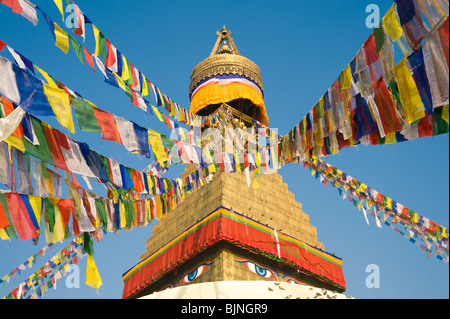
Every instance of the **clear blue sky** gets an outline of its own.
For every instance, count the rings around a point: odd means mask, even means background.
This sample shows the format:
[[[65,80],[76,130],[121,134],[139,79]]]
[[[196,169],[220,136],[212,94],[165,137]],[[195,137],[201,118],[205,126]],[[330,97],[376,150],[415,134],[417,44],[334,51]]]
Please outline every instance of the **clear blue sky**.
[[[365,26],[366,6],[371,3],[379,5],[382,17],[393,1],[234,1],[154,1],[76,0],[81,9],[126,57],[167,95],[184,107],[189,107],[188,93],[190,74],[195,65],[208,56],[216,40],[216,32],[225,24],[230,31],[240,53],[258,64],[262,72],[266,106],[271,126],[284,134],[297,124],[325,92],[351,60],[372,31]],[[278,171],[308,215],[327,251],[343,258],[343,268],[347,283],[347,294],[357,298],[449,298],[449,268],[432,255],[429,260],[425,252],[385,226],[380,230],[371,216],[367,225],[362,213],[339,196],[337,189],[322,184],[300,165],[290,164]],[[447,135],[382,146],[360,146],[347,149],[324,160],[411,209],[445,226],[449,226],[449,140]],[[67,56],[55,46],[47,25],[40,15],[37,27],[0,4],[0,38],[40,67],[101,108],[168,135],[168,130],[151,116],[145,117],[142,111],[132,105],[122,91],[104,83],[100,72],[93,73],[89,66],[82,66],[72,50]],[[145,240],[151,236],[151,227],[105,235],[103,240],[94,244],[96,262],[104,283],[98,293],[92,288],[84,285],[86,257],[81,263],[81,288],[67,290],[64,279],[58,281],[57,290],[49,290],[44,298],[121,298],[123,286],[121,275],[138,261],[140,255],[145,252]],[[101,140],[100,134],[83,132],[76,126],[75,139],[89,143],[91,148],[133,168],[144,169],[149,161],[139,155],[128,154],[122,146]],[[16,240],[0,241],[0,276],[4,275],[45,245],[42,237],[38,246]],[[377,264],[380,270],[380,288],[366,288],[366,266]],[[34,0],[37,4],[61,25],[61,15],[51,0]],[[0,289],[0,297],[6,295],[31,273],[24,273]],[[93,53],[94,47],[92,29],[88,24],[85,46]],[[37,261],[39,267],[65,244],[56,244],[53,251]],[[68,131],[50,118],[42,119],[70,135]],[[176,177],[182,168],[174,168],[167,176]],[[99,193],[104,195],[103,187],[95,186]]]

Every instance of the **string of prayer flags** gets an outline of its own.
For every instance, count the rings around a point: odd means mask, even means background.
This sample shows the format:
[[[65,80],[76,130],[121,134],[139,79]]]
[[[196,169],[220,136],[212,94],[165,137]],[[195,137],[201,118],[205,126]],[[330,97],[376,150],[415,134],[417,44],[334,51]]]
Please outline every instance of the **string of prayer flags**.
[[[20,299],[25,298],[28,293],[35,294],[42,296],[48,288],[56,287],[56,280],[64,276],[68,270],[68,265],[78,263],[78,257],[83,257],[84,255],[81,249],[82,240],[80,237],[76,237],[72,240],[24,281],[3,298],[6,299]],[[45,250],[41,250],[39,253],[45,255]],[[29,265],[31,269],[31,261]]]
[[[53,243],[48,243],[37,252],[28,258],[23,262],[12,270],[2,277],[0,279],[0,284],[9,283],[11,279],[15,277],[17,273],[18,274],[20,275],[21,271],[25,270],[27,267],[30,268],[35,264],[37,259],[42,256],[45,256],[46,252],[48,249],[52,250]]]
[[[37,7],[28,0],[0,0],[0,3],[5,5],[11,8],[14,13],[17,13],[21,15],[32,23],[36,26],[38,22],[38,20],[35,8]]]
[[[95,42],[95,50],[93,55],[72,36],[68,34],[41,9],[37,7],[40,11],[48,25],[55,40],[55,45],[67,54],[71,44],[80,61],[83,65],[85,60],[95,70],[93,60],[96,59],[96,63],[103,72],[106,82],[112,85],[123,89],[129,96],[134,105],[148,111],[148,103],[142,97],[149,96],[152,92],[158,106],[166,107],[168,112],[173,116],[177,115],[183,122],[189,125],[201,126],[208,121],[199,116],[188,111],[182,108],[161,91],[151,82],[132,64],[125,57],[84,14],[79,7],[72,1],[71,3],[75,9],[77,28],[71,31],[76,34],[81,36],[85,41],[85,24],[88,23],[92,24]],[[55,3],[64,18],[61,1],[57,0]],[[99,56],[103,58],[104,64],[100,61]],[[23,0],[33,6],[29,0]],[[179,112],[175,112],[176,108]],[[109,72],[112,76],[108,75]]]
[[[344,69],[339,78],[300,123],[281,139],[282,160],[284,163],[300,160],[307,160],[336,153],[341,149],[361,143],[375,145],[398,142],[418,138],[443,134],[449,131],[447,116],[449,100],[448,78],[449,70],[448,60],[444,54],[449,46],[448,33],[444,30],[448,23],[448,8],[427,34],[423,42],[414,47],[396,66],[392,66],[390,49],[385,50],[390,41],[382,29],[383,22],[364,44],[350,64]],[[392,8],[386,15],[389,34],[393,34],[393,40],[397,40],[401,36],[399,26],[393,21],[398,18]],[[402,10],[408,10],[404,6]]]
[[[448,264],[449,252],[449,234],[447,228],[434,222],[377,191],[327,163],[319,159],[304,162],[304,168],[309,167],[312,174],[319,178],[324,185],[330,184],[334,187],[338,188],[339,192],[343,199],[347,198],[360,210],[362,209],[368,224],[367,211],[374,217],[378,227],[381,228],[381,221],[390,228],[398,232],[412,242],[428,252],[432,252],[439,259]],[[394,227],[390,224],[400,224],[412,235],[408,235]],[[419,244],[419,239],[425,244]],[[370,211],[373,207],[374,212]]]

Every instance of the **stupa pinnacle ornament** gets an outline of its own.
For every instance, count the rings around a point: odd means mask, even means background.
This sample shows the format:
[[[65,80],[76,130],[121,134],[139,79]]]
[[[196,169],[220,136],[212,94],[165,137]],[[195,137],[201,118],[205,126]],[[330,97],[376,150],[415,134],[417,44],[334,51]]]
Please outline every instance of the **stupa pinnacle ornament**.
[[[318,240],[316,228],[309,223],[309,218],[276,171],[262,175],[254,183],[254,176],[245,173],[244,169],[234,172],[216,172],[212,179],[184,198],[182,202],[153,228],[153,236],[147,240],[145,253],[140,257],[140,261],[123,275],[124,285],[123,298],[331,298],[344,298],[345,283],[341,259],[324,251],[324,245]],[[224,103],[248,117],[250,122],[264,115],[268,122],[262,99],[262,83],[259,69],[254,63],[240,55],[229,32],[224,26],[209,57],[195,67],[192,73],[190,92],[193,103],[190,108],[197,107],[199,112],[213,112]],[[194,163],[188,165],[180,178],[184,179],[194,172],[202,173]],[[244,95],[250,92],[260,95],[261,104],[252,96]],[[229,92],[237,92],[235,97]]]
[[[201,115],[208,115],[215,111],[222,103],[226,103],[237,110],[257,120],[263,124],[268,125],[268,118],[263,100],[264,94],[261,72],[257,65],[246,57],[241,56],[229,31],[224,26],[221,32],[217,32],[218,37],[214,46],[208,58],[199,63],[193,70],[191,74],[191,80],[189,94],[191,102],[191,106],[190,111]]]

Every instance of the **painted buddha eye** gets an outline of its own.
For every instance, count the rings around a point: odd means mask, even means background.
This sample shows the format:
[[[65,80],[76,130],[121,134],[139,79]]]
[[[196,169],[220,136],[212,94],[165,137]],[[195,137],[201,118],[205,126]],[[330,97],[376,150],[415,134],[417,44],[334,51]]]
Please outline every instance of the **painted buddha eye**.
[[[287,283],[302,284],[296,280],[291,278],[287,278],[286,281]]]
[[[266,268],[260,266],[250,261],[244,260],[238,260],[234,259],[238,262],[244,264],[245,268],[246,267],[252,272],[264,278],[269,279],[275,279],[273,272]]]
[[[209,263],[205,263],[198,266],[198,267],[184,275],[181,280],[180,282],[180,286],[181,285],[192,282],[193,281],[201,275],[207,267],[211,265],[213,262]]]

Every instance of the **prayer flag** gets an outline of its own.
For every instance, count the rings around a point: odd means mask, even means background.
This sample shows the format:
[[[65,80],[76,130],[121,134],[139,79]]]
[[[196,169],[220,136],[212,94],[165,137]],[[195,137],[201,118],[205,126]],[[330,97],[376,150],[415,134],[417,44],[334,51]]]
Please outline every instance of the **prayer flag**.
[[[86,63],[92,67],[95,73],[95,68],[93,59],[92,55],[88,50],[83,47],[81,48],[83,49],[86,61]]]
[[[384,131],[387,135],[393,132],[400,131],[402,126],[400,121],[397,116],[395,108],[389,91],[383,78],[380,78],[374,85],[374,91],[375,95],[374,99],[376,103],[375,107],[377,107],[382,123]]]
[[[122,142],[122,143],[129,152],[139,152],[139,145],[134,128],[134,123],[120,117],[114,115],[114,119],[116,124],[117,124],[117,129],[120,135]]]
[[[105,67],[109,69],[111,71],[115,73],[119,72],[118,71],[117,54],[117,49],[111,44],[109,40],[105,38],[107,51],[107,56],[105,60]]]
[[[51,86],[44,84],[44,91],[52,108],[57,120],[72,133],[75,133],[74,127],[71,109],[70,103],[69,96],[64,90],[55,88]]]
[[[56,40],[56,41],[55,45],[60,48],[63,52],[67,54],[69,50],[69,38],[68,34],[55,23],[54,24],[54,29]]]
[[[117,143],[122,144],[122,141],[118,129],[117,131],[117,126],[113,115],[96,107],[92,107],[99,126],[101,134],[103,139],[116,142]]]
[[[74,33],[83,37],[83,42],[85,39],[85,17],[84,15],[76,4],[72,1],[71,1],[75,9],[75,13],[77,17],[77,24],[74,24],[78,27],[72,31],[74,32]]]
[[[11,48],[12,47],[7,46],[8,49],[11,54],[14,58],[16,62],[20,67],[21,69],[25,70],[28,68],[34,75],[34,70],[33,63],[18,52]]]
[[[106,60],[106,43],[104,35],[100,32],[96,26],[92,24],[94,34],[96,42],[96,46],[94,54],[95,54],[95,56],[101,55],[103,58],[103,60]]]
[[[168,157],[166,153],[161,139],[161,135],[157,132],[150,129],[148,129],[148,139],[151,146],[156,159],[160,162],[163,163],[167,161]]]
[[[21,100],[20,96],[13,64],[10,61],[3,57],[0,57],[0,92],[7,98],[17,104],[19,104]]]
[[[81,45],[72,35],[68,34],[69,38],[70,38],[70,42],[77,56],[82,64],[85,64],[82,51],[82,47]]]
[[[14,229],[21,240],[28,240],[37,237],[38,235],[35,227],[34,227],[26,208],[18,193],[8,193],[4,195],[6,197],[9,209],[9,212],[14,225]]]
[[[1,118],[0,121],[0,141],[2,141],[11,135],[18,127],[21,122],[23,117],[25,113],[22,108],[18,107],[5,118]]]
[[[18,0],[0,0],[0,4],[1,3],[11,8],[14,13],[19,13],[19,14],[23,12],[22,8]]]
[[[90,286],[96,289],[97,290],[101,287],[102,283],[102,281],[96,265],[92,255],[88,254],[87,257],[86,278],[86,285]]]
[[[53,0],[56,5],[58,8],[62,16],[62,20],[64,21],[64,13],[62,0]]]
[[[122,55],[122,65],[123,63],[122,71],[122,75],[121,77],[123,81],[128,81],[130,78],[131,77],[130,72],[130,67],[129,63],[124,55]]]
[[[392,41],[396,41],[402,36],[403,32],[403,31],[396,16],[396,6],[393,5],[388,11],[382,19],[383,25],[384,28],[390,37]]]
[[[409,69],[406,63],[406,58],[405,58],[397,64],[394,69],[394,74],[396,75],[401,104],[405,114],[407,121],[411,124],[425,116],[425,112],[420,96],[413,78]]]
[[[83,130],[89,132],[101,132],[100,128],[96,118],[93,105],[83,100],[77,98],[71,97],[71,102],[74,108],[77,121],[79,127]]]
[[[20,14],[36,26],[38,22],[36,10],[36,6],[33,4],[28,0],[19,0],[19,2],[23,12],[20,13]]]

